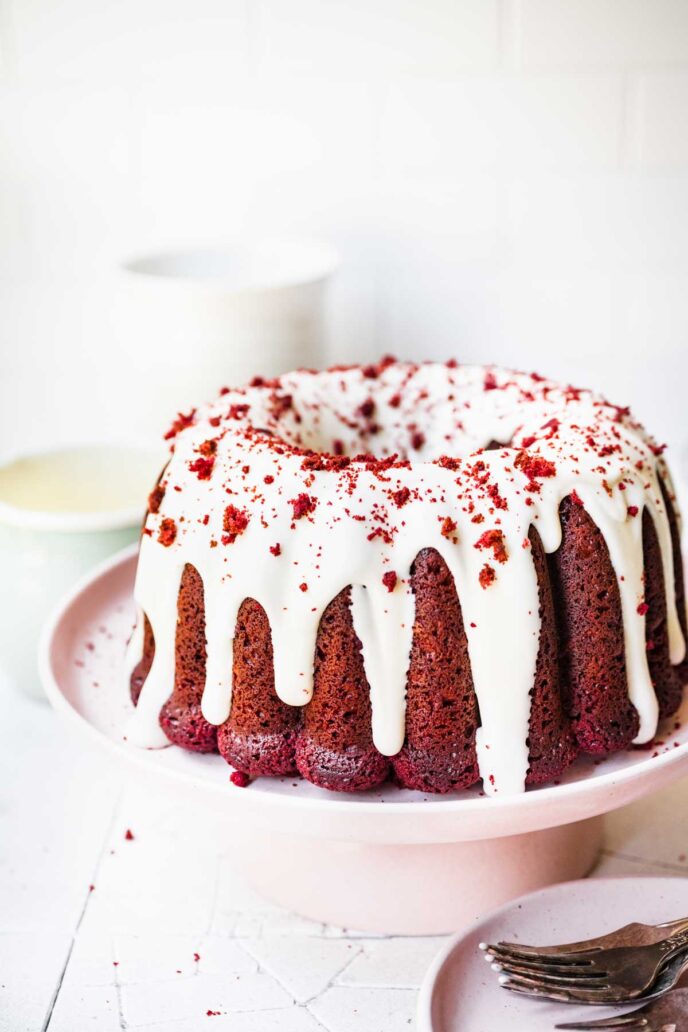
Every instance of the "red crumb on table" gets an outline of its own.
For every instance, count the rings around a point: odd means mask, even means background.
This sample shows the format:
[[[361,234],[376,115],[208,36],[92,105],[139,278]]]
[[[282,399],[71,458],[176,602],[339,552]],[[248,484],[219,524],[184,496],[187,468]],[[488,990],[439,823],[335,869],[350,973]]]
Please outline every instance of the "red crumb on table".
[[[127,829],[124,837],[126,841],[133,841],[135,837],[133,833],[130,829]]]
[[[249,776],[245,772],[239,771],[233,771],[229,779],[231,783],[238,787],[243,788],[247,787],[250,782]]]
[[[199,962],[201,958],[199,953],[198,952],[194,952],[193,956],[194,962],[198,963]]]
[[[278,543],[274,544],[269,549],[273,556],[277,556],[281,555],[281,545]]]

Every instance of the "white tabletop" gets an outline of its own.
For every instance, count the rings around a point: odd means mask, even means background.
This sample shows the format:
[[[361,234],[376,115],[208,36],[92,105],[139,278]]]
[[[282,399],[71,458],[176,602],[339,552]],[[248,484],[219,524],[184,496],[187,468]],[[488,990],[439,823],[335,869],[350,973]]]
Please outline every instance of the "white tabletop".
[[[29,701],[4,687],[0,691],[0,1032],[71,1032],[149,1029],[153,1032],[191,1032],[230,1029],[234,1032],[404,1032],[412,1027],[417,987],[443,938],[383,937],[321,925],[295,916],[257,897],[233,872],[222,852],[204,842],[202,816],[179,811],[173,793],[145,784],[145,775],[133,775],[71,735],[46,705]],[[595,875],[688,875],[688,827],[681,818],[688,810],[688,779],[608,817],[606,846]]]

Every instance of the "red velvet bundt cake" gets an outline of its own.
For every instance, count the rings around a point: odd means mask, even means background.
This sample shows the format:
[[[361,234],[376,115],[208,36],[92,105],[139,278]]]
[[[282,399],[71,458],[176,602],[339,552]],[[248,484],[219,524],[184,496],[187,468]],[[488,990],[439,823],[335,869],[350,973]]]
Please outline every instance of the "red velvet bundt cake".
[[[489,368],[383,361],[377,365],[295,373],[222,393],[217,402],[179,417],[171,429],[172,456],[152,494],[142,538],[135,591],[140,615],[130,648],[131,690],[136,709],[127,738],[150,748],[170,742],[195,751],[215,751],[247,776],[300,774],[318,786],[349,791],[368,789],[391,777],[404,787],[440,793],[482,782],[487,793],[514,793],[557,777],[580,752],[603,754],[652,739],[659,718],[678,709],[683,683],[686,624],[677,511],[661,451],[631,415],[594,394],[529,375]]]

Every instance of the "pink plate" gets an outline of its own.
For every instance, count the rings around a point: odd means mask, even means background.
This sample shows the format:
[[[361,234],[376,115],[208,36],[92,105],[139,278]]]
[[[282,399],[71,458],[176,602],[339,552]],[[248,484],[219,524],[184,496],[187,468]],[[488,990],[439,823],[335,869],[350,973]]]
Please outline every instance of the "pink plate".
[[[624,1008],[583,1007],[558,1004],[520,997],[502,988],[478,946],[481,941],[494,942],[504,940],[543,945],[582,939],[605,933],[632,921],[655,923],[688,915],[688,878],[620,878],[570,882],[550,887],[520,898],[487,915],[481,922],[447,944],[430,967],[420,992],[417,1015],[418,1032],[483,1032],[508,1029],[514,1032],[551,1032],[556,1022],[579,1020],[584,1017],[601,1018],[624,1012]]]

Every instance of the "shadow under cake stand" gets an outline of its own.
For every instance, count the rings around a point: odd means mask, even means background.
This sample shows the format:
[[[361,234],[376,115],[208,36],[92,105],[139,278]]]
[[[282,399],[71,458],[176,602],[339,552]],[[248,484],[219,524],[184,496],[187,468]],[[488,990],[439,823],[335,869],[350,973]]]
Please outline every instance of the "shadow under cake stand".
[[[259,778],[244,790],[229,782],[231,770],[219,755],[194,754],[175,747],[150,751],[126,744],[126,726],[133,710],[126,687],[125,646],[134,622],[133,588],[137,548],[121,551],[82,580],[60,605],[44,630],[39,659],[42,682],[53,706],[86,735],[160,779],[175,796],[182,822],[185,805],[209,811],[211,835],[229,835],[231,863],[265,896],[307,917],[356,929],[401,934],[443,933],[461,928],[507,900],[552,883],[579,878],[589,872],[600,853],[604,814],[646,794],[688,771],[688,699],[660,732],[651,748],[632,749],[597,762],[581,757],[562,777],[559,784],[533,789],[513,798],[485,797],[477,787],[449,796],[431,796],[387,786],[362,794],[330,793],[297,778]]]

